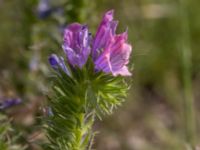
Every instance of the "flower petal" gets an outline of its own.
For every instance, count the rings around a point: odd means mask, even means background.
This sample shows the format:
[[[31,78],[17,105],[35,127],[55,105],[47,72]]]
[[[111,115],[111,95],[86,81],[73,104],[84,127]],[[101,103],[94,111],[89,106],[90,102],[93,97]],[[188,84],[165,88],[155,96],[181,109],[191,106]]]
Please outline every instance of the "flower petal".
[[[129,71],[127,67],[128,66],[124,66],[115,72],[113,72],[114,77],[115,76],[119,75],[124,76],[131,76],[132,75]]]
[[[99,27],[98,28],[98,29],[93,42],[93,49],[92,54],[93,60],[97,60],[96,59],[102,51],[103,48],[107,46],[112,39],[112,37],[115,33],[116,28],[118,23],[117,21],[113,21],[113,15],[114,11],[112,10],[110,11],[108,11],[104,16]]]
[[[118,75],[127,76],[131,75],[126,65],[128,64],[131,51],[132,51],[132,47],[127,42],[128,36],[127,31],[121,34],[116,35],[115,33],[117,25],[117,21],[113,21],[113,11],[108,11],[104,16],[102,21],[99,27],[94,40],[93,43],[93,48],[92,55],[93,59],[95,62],[95,69],[98,71],[103,71],[106,73],[111,73],[115,76]]]
[[[53,69],[58,70],[60,67],[66,74],[70,75],[70,73],[66,66],[64,62],[64,58],[63,57],[59,57],[55,54],[52,54],[49,58],[49,62]]]
[[[0,103],[0,110],[3,110],[9,108],[13,106],[15,106],[23,102],[22,101],[20,98],[9,98],[4,101]]]
[[[69,62],[72,66],[77,66],[81,68],[86,62],[90,53],[90,37],[89,35],[87,26],[76,23],[73,23],[66,28],[64,34],[64,41],[63,46],[62,46],[65,53]]]

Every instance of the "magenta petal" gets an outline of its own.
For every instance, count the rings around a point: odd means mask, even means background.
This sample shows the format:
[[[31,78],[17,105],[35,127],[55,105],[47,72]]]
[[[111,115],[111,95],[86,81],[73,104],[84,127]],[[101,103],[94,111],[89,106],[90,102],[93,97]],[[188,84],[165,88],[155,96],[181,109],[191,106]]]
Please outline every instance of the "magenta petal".
[[[115,76],[119,75],[124,76],[131,76],[132,75],[129,71],[127,67],[128,66],[124,66],[115,72],[113,72],[114,77]]]
[[[113,11],[108,11],[104,16],[94,40],[93,47],[93,59],[95,62],[95,69],[99,71],[102,71],[106,73],[111,73],[115,76],[119,75],[126,76],[130,76],[131,74],[128,70],[127,66],[132,49],[131,44],[130,46],[127,42],[128,36],[127,31],[121,34],[115,34],[115,31],[117,26],[117,22],[113,20]]]
[[[112,67],[112,71],[113,75],[124,75],[122,76],[130,75],[130,73],[127,68],[126,65],[128,64],[130,55],[132,50],[132,49],[131,45],[130,45],[126,43],[122,43],[120,47],[117,49],[112,49],[111,47],[110,62],[110,63]]]
[[[106,13],[103,18],[97,32],[93,42],[92,57],[95,63],[95,69],[99,71],[102,71],[106,73],[112,73],[114,76],[119,75],[126,76],[130,76],[131,74],[128,70],[127,66],[131,52],[132,48],[131,45],[127,44],[127,42],[128,36],[127,31],[121,34],[116,35],[115,33],[118,21],[113,21],[113,11],[111,10]]]
[[[114,11],[112,10],[110,11],[108,11],[104,16],[99,27],[98,26],[98,30],[95,36],[93,43],[93,49],[92,54],[93,60],[97,60],[96,59],[102,51],[102,49],[106,47],[112,39],[112,37],[115,33],[115,32],[117,25],[118,22],[117,21],[113,21],[113,15]]]
[[[86,62],[90,53],[90,43],[89,45],[90,40],[87,26],[76,23],[72,23],[74,24],[70,24],[65,30],[64,35],[64,41],[63,46],[62,46],[65,53],[69,62],[72,66],[77,66],[81,68],[83,67],[83,66]]]
[[[112,72],[112,68],[110,62],[110,55],[109,50],[105,51],[104,51],[102,55],[101,54],[95,62],[95,69],[99,71],[101,71],[101,70],[107,73],[108,73]]]
[[[106,73],[111,73],[115,76],[119,75],[126,76],[130,76],[131,74],[128,70],[127,66],[129,57],[132,49],[130,45],[125,43],[123,43],[123,45],[119,48],[121,49],[115,49],[118,50],[118,53],[111,53],[112,49],[106,50],[102,53],[95,62],[95,69],[101,71],[101,70]]]

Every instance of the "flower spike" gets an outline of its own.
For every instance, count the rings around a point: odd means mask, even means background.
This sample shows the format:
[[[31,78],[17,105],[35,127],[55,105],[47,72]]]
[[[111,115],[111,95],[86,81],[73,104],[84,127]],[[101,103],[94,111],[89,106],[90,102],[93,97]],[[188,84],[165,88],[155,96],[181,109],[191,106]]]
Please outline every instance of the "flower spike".
[[[123,77],[131,75],[127,67],[132,49],[131,45],[127,43],[128,35],[127,31],[120,34],[115,33],[118,22],[113,19],[113,10],[110,11],[106,12],[101,22],[94,39],[91,39],[91,35],[88,31],[88,27],[77,23],[73,23],[67,26],[64,32],[64,41],[62,47],[66,56],[69,70],[70,68],[70,75],[63,58],[53,54],[49,57],[49,61],[52,67],[56,70],[61,69],[67,73],[59,72],[59,74],[55,74],[49,99],[49,106],[46,108],[51,108],[51,115],[46,115],[46,128],[49,140],[50,141],[45,149],[48,148],[51,150],[55,149],[60,150],[82,150],[91,149],[91,146],[95,133],[91,130],[96,116],[101,119],[101,115],[109,114],[125,100],[129,86],[128,86]]]

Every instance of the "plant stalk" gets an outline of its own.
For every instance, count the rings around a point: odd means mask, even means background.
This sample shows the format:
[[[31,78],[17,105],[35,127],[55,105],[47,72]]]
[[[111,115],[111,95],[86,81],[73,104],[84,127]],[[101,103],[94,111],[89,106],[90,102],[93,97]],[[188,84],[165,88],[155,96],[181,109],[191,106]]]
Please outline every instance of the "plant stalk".
[[[188,7],[187,0],[180,0],[180,21],[181,35],[180,39],[181,45],[181,50],[182,66],[183,94],[184,107],[185,125],[185,139],[187,144],[189,145],[190,149],[195,150],[196,133],[195,120],[195,113],[194,100],[192,86],[191,69],[192,65],[191,58],[190,36],[190,29],[188,17],[188,11],[187,13]]]

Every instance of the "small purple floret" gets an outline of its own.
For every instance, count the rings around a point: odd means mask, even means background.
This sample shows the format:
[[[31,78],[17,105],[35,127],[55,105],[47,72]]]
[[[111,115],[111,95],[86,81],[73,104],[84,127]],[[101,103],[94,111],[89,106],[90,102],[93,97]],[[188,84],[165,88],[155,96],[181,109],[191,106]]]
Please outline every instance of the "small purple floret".
[[[59,57],[55,54],[52,54],[49,58],[49,62],[53,69],[58,70],[60,68],[67,74],[69,75],[70,74],[69,71],[64,62],[64,58],[63,57]]]
[[[0,102],[0,110],[3,110],[9,108],[13,106],[15,106],[21,103],[23,101],[19,98],[11,98],[7,99],[2,102]]]
[[[69,62],[72,66],[77,66],[81,69],[86,62],[90,53],[90,42],[89,44],[90,38],[87,26],[76,23],[75,23],[68,25],[64,32],[64,41],[63,46],[62,46],[65,53]]]
[[[40,19],[44,19],[49,16],[52,12],[52,11],[49,0],[40,0],[38,6],[37,10],[38,14],[38,16]]]

